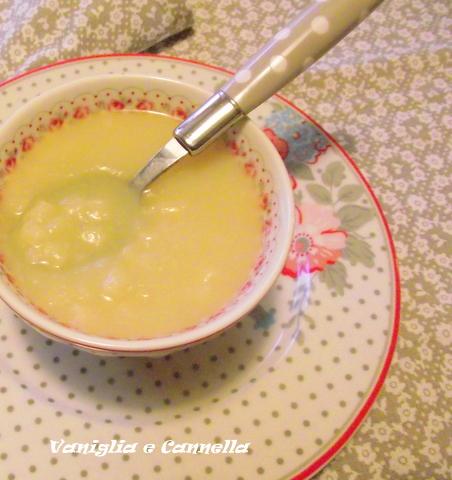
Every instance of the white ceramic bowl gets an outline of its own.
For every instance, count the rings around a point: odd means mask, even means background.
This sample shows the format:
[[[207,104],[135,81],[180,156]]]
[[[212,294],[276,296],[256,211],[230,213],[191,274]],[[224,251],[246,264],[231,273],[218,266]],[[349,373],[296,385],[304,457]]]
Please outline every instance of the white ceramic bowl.
[[[153,356],[160,355],[201,342],[221,332],[249,312],[268,291],[281,271],[290,246],[294,220],[294,211],[291,184],[285,167],[276,149],[261,130],[248,119],[229,130],[227,137],[231,149],[242,159],[261,185],[262,199],[266,208],[266,225],[263,251],[249,279],[234,298],[223,308],[207,319],[201,319],[196,326],[163,337],[133,340],[93,336],[65,326],[52,319],[32,304],[17,290],[12,279],[1,269],[0,274],[0,297],[25,321],[46,336],[98,354],[130,356]],[[13,168],[21,150],[28,150],[43,132],[56,128],[64,121],[82,121],[85,116],[98,109],[143,109],[163,112],[183,118],[209,97],[210,93],[189,85],[171,80],[147,76],[110,75],[86,78],[54,89],[28,103],[0,128],[0,172],[3,177]],[[162,139],[162,144],[168,139]]]

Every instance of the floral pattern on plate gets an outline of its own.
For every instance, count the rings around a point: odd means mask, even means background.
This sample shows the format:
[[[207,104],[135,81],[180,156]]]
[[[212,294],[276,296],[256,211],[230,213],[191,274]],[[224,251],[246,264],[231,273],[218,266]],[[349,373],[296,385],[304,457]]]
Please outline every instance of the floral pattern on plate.
[[[360,229],[375,217],[373,209],[358,203],[366,194],[362,185],[346,180],[345,165],[339,161],[330,161],[318,172],[311,167],[318,164],[323,167],[322,159],[332,146],[331,142],[321,130],[311,123],[304,120],[291,108],[278,108],[265,122],[264,131],[275,146],[292,173],[294,193],[297,202],[295,234],[289,255],[282,273],[295,279],[302,273],[314,274],[318,272],[318,279],[339,295],[344,295],[344,290],[347,283],[347,270],[358,263],[369,268],[373,267],[375,255],[366,236],[360,233]]]

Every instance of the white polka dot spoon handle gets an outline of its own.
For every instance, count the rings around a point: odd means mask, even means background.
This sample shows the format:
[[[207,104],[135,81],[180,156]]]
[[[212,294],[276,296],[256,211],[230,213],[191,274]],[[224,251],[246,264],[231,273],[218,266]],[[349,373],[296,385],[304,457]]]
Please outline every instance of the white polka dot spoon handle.
[[[254,56],[213,96],[176,129],[174,137],[191,153],[196,153],[244,115],[248,113],[265,101],[308,67],[342,39],[351,29],[368,15],[383,0],[314,0],[312,4],[305,9]]]

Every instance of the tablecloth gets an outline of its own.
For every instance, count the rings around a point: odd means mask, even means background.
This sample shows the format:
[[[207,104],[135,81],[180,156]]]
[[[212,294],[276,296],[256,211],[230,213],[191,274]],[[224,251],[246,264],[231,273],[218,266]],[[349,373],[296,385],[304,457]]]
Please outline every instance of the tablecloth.
[[[183,0],[83,0],[0,0],[0,81],[26,70],[63,59],[88,55],[116,52],[135,52],[143,50],[170,36],[188,28],[191,24],[192,18],[190,11]]]
[[[386,0],[370,17],[307,72],[284,89],[282,93],[317,120],[348,150],[371,183],[381,202],[395,240],[402,283],[402,309],[400,335],[394,361],[383,390],[367,419],[349,443],[318,476],[318,480],[423,480],[446,480],[451,478],[451,343],[452,339],[451,312],[452,293],[450,272],[451,268],[451,117],[452,91],[450,86],[451,4],[450,0]],[[195,19],[193,33],[165,48],[161,52],[236,69],[308,2],[300,0],[216,0],[188,0]]]

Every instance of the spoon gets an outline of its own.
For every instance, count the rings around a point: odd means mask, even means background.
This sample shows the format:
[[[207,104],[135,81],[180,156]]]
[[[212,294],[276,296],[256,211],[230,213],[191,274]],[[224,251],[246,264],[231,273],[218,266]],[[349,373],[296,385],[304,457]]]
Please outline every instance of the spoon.
[[[188,154],[195,155],[237,122],[309,67],[338,42],[356,25],[365,18],[383,0],[315,0],[312,4],[302,11],[296,18],[280,31],[223,86],[176,128],[171,139],[144,167],[131,181],[131,185],[140,191],[144,190],[151,182],[166,170]]]

